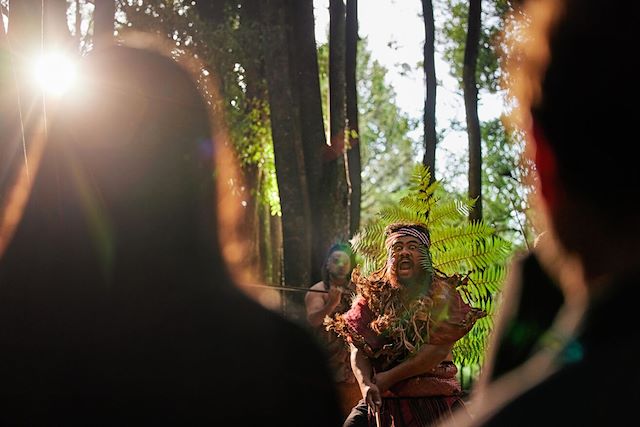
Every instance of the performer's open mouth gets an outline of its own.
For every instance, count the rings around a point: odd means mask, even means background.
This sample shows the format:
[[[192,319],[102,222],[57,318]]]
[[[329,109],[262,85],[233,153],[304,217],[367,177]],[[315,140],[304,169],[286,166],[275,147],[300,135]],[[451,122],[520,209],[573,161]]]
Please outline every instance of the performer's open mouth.
[[[398,262],[398,267],[397,265],[398,270],[411,270],[413,267],[413,263],[408,259],[403,259]]]

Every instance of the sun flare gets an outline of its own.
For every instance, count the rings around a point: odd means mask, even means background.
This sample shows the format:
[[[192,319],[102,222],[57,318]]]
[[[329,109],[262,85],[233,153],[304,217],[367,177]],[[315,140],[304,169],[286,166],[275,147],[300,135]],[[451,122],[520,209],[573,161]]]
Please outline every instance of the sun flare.
[[[59,95],[70,89],[76,78],[76,68],[75,63],[66,56],[58,53],[52,53],[41,56],[36,62],[34,69],[34,76],[39,86],[48,93],[54,95]]]

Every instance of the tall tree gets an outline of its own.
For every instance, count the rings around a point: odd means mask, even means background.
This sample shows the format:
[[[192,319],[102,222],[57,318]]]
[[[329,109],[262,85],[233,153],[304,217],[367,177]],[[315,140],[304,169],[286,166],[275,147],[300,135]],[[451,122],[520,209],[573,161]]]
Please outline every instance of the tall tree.
[[[422,9],[425,31],[425,38],[423,52],[423,61],[426,93],[425,94],[423,118],[424,134],[424,151],[423,164],[431,173],[430,178],[432,182],[436,180],[435,170],[437,142],[436,123],[436,96],[437,86],[435,66],[435,30],[434,13],[432,0],[422,0]]]
[[[67,21],[67,12],[68,6],[66,0],[49,0],[43,3],[44,7],[43,20],[43,41],[45,44],[44,48],[48,50],[66,50],[75,52],[77,50],[72,48],[74,41],[69,32]],[[112,23],[113,26],[113,18]]]
[[[323,237],[325,233],[322,226],[322,216],[326,214],[323,204],[321,183],[322,175],[322,157],[327,145],[322,112],[322,102],[319,79],[317,50],[314,30],[315,26],[313,0],[290,0],[292,7],[293,32],[291,39],[293,64],[295,64],[295,75],[294,82],[300,109],[300,118],[304,155],[304,160],[311,213],[311,240],[312,244],[311,271],[311,284],[321,280],[321,268],[325,255],[325,242]]]
[[[346,103],[347,135],[348,144],[347,153],[349,180],[351,190],[349,220],[349,236],[354,236],[360,227],[362,188],[361,172],[362,164],[360,146],[360,134],[358,116],[358,98],[356,77],[357,73],[358,37],[358,0],[347,0],[346,7]]]
[[[280,283],[279,279],[273,275],[281,273],[280,268],[274,270],[273,266],[280,266],[281,260],[273,256],[277,253],[271,246],[271,214],[268,204],[263,201],[260,190],[263,186],[266,177],[265,169],[256,162],[250,161],[242,161],[245,188],[244,195],[248,234],[253,237],[249,239],[248,264],[254,268],[253,277],[261,283]],[[241,63],[244,69],[245,95],[245,101],[242,106],[244,115],[248,117],[255,117],[257,123],[268,123],[266,107],[268,100],[266,88],[264,70],[264,53],[261,36],[261,27],[260,6],[257,2],[250,0],[244,0],[241,5],[239,12],[239,29],[243,34],[243,39],[253,40],[252,55]],[[263,138],[263,126],[243,126],[247,140],[254,142]],[[223,22],[223,17],[213,19],[214,28],[218,28]],[[224,11],[224,7],[219,7],[218,15]],[[279,221],[282,217],[276,216],[275,220]],[[253,156],[240,157],[244,160]],[[210,7],[214,2],[206,2]]]
[[[243,224],[242,234],[249,236],[244,265],[252,266],[257,263],[262,266],[253,279],[263,278],[266,282],[280,285],[282,281],[282,239],[281,208],[276,175],[267,90],[263,45],[271,52],[271,48],[264,41],[263,15],[264,3],[251,0],[220,0],[196,2],[194,7],[184,1],[169,9],[162,0],[147,0],[142,6],[121,4],[121,11],[127,15],[124,21],[128,28],[158,33],[176,45],[174,53],[178,58],[188,52],[198,56],[204,63],[202,80],[211,82],[215,92],[205,91],[218,115],[224,115],[229,137],[242,169],[244,182],[234,181],[230,186],[234,193],[241,195],[248,219]],[[260,218],[257,225],[256,210]]]
[[[2,113],[2,146],[0,152],[0,190],[5,190],[12,185],[17,175],[18,168],[24,167],[30,173],[27,153],[34,137],[34,133],[42,118],[43,108],[42,94],[37,92],[29,79],[32,74],[32,63],[42,52],[43,12],[41,0],[12,0],[9,5],[8,22],[3,59]]]
[[[345,59],[346,10],[344,0],[330,0],[329,5],[330,22],[329,27],[329,100],[330,146],[325,161],[323,171],[323,183],[322,187],[325,191],[323,207],[323,238],[325,251],[338,240],[347,240],[349,233],[349,204],[350,190],[348,186],[348,166],[345,149],[346,112]]]
[[[21,135],[19,123],[19,104],[14,69],[14,60],[3,21],[3,23],[0,27],[0,95],[0,139],[0,207],[4,205],[5,193],[10,185],[12,177],[12,169],[11,165],[15,164],[21,153],[20,146]],[[4,19],[8,11],[0,4],[1,10],[0,18]]]
[[[463,84],[467,129],[469,145],[469,172],[468,177],[469,181],[468,194],[470,199],[475,200],[475,208],[469,212],[469,220],[482,220],[482,154],[480,124],[478,113],[478,89],[476,81],[476,74],[481,28],[481,19],[482,9],[481,0],[469,0],[469,13],[463,67]]]
[[[290,72],[287,21],[287,5],[285,0],[269,0],[262,3],[266,7],[263,14],[266,24],[264,35],[265,50],[269,52],[265,57],[265,68],[269,94],[270,114],[278,184],[282,213],[282,227],[284,258],[284,276],[285,284],[296,286],[311,283],[309,271],[311,257],[310,228],[311,224],[304,159],[304,153],[301,136],[298,104],[292,92],[294,86]]]
[[[359,145],[361,150],[362,170],[361,228],[367,226],[382,207],[396,205],[400,198],[402,189],[406,187],[413,169],[413,163],[418,151],[408,133],[416,130],[417,122],[412,120],[398,107],[394,88],[387,77],[387,69],[378,62],[371,59],[371,53],[367,48],[367,38],[359,42],[356,71],[359,123]],[[328,45],[322,44],[318,50],[322,93],[325,104],[328,97]]]
[[[115,0],[102,0],[98,1],[95,1],[94,16],[94,36],[93,43],[95,50],[109,45],[113,41],[114,31],[114,17],[116,9],[115,4]]]

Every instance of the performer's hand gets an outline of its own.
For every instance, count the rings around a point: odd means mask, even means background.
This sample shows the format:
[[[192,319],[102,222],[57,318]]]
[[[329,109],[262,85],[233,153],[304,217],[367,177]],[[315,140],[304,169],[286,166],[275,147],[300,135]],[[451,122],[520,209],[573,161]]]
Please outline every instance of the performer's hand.
[[[379,392],[383,394],[393,385],[390,381],[389,375],[387,371],[383,371],[375,374],[374,378],[374,382],[378,388]]]
[[[339,287],[332,285],[329,290],[328,293],[328,300],[327,304],[334,307],[338,304],[341,298],[342,292],[342,291]]]
[[[375,411],[379,410],[382,404],[381,392],[376,384],[371,384],[366,386],[364,392],[364,396],[365,400],[369,407],[373,408]]]

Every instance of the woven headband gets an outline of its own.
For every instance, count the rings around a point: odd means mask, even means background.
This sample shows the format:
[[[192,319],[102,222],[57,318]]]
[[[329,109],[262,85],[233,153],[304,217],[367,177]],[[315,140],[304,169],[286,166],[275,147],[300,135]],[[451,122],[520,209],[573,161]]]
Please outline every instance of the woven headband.
[[[387,238],[385,242],[385,246],[390,249],[393,243],[397,238],[405,236],[411,236],[417,238],[426,248],[430,248],[430,240],[427,234],[410,227],[402,227],[390,234]]]

